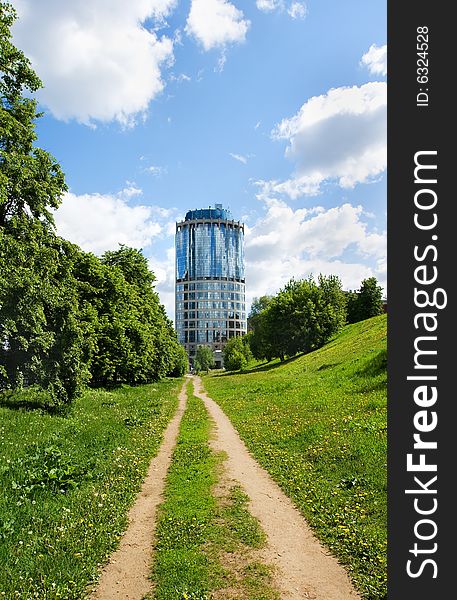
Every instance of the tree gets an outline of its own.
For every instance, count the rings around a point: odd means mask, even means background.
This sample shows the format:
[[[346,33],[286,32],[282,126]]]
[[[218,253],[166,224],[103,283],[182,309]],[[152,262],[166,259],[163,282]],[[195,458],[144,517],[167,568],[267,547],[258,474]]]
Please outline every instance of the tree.
[[[14,226],[19,218],[25,222],[37,219],[49,228],[54,224],[50,209],[58,207],[66,187],[63,173],[53,157],[47,152],[33,145],[37,137],[35,131],[35,119],[42,115],[36,112],[36,101],[28,96],[38,90],[42,84],[30,65],[30,61],[11,42],[11,27],[16,17],[15,9],[8,3],[0,2],[0,93],[1,97],[0,110],[0,227],[8,229],[10,225]]]
[[[181,377],[187,373],[189,369],[188,357],[186,352],[183,346],[179,344],[176,348],[175,352],[174,363],[173,367],[170,373],[170,376],[175,377]]]
[[[251,319],[253,326],[253,334],[251,342],[251,348],[255,357],[272,359],[275,355],[283,361],[286,356],[292,356],[299,352],[308,352],[322,346],[344,324],[346,316],[345,307],[345,298],[341,288],[341,283],[338,277],[319,275],[317,284],[312,277],[301,280],[291,279],[277,295],[267,302],[265,308]]]
[[[77,395],[88,378],[88,372],[85,360],[87,353],[87,343],[80,325],[77,292],[72,270],[74,251],[73,245],[45,231],[40,223],[31,222],[26,225],[23,238],[18,223],[13,234],[0,231],[0,261],[2,265],[0,280],[0,363],[3,368],[2,388],[19,389],[24,385],[38,386],[47,392],[47,405],[56,406],[67,403]]]
[[[16,16],[11,4],[0,2],[0,262],[0,384],[2,388],[19,389],[22,384],[39,386],[45,390],[50,404],[56,405],[68,402],[76,395],[87,377],[87,370],[84,363],[84,340],[79,325],[77,296],[72,271],[74,247],[55,235],[51,210],[58,207],[66,187],[63,173],[53,157],[43,150],[34,146],[36,138],[35,123],[37,116],[36,101],[30,97],[41,85],[28,60],[11,42],[11,28]]]
[[[147,260],[140,251],[121,245],[118,250],[106,252],[100,259],[88,253],[81,253],[74,272],[79,284],[81,310],[88,319],[85,326],[94,332],[93,352],[90,362],[93,386],[110,386],[120,383],[138,384],[154,381],[176,371],[181,372],[183,368],[183,356],[173,327],[153,287],[154,274],[149,270]]]
[[[215,364],[213,352],[209,346],[205,346],[201,345],[203,346],[198,346],[194,365],[196,372],[204,371],[208,372],[208,370],[214,368]]]
[[[254,357],[259,360],[265,359],[269,361],[275,356],[275,351],[271,343],[268,326],[267,317],[267,310],[272,301],[272,296],[263,296],[253,300],[248,318],[248,339],[251,351]]]
[[[58,207],[67,188],[61,168],[49,153],[35,146],[36,101],[30,97],[41,85],[28,60],[11,42],[11,27],[16,17],[11,4],[0,1],[0,325],[0,390],[33,394],[36,386],[43,390],[47,405],[54,406],[71,402],[91,376],[92,385],[110,385],[117,382],[140,383],[152,381],[183,369],[184,360],[173,327],[153,287],[154,277],[140,251],[124,247],[99,259],[56,235],[51,211]]]
[[[225,368],[230,371],[240,370],[245,368],[252,357],[252,353],[246,336],[237,336],[229,340],[225,346],[223,351],[224,363]]]
[[[373,317],[382,314],[383,310],[382,303],[382,288],[378,284],[376,277],[370,277],[362,281],[360,289],[356,293],[352,293],[348,296],[347,313],[347,323],[353,323]]]

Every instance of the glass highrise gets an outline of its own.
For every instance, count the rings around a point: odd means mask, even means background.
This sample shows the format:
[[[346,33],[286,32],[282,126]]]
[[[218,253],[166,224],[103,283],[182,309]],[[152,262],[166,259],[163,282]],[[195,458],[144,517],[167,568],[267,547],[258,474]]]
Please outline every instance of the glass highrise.
[[[217,368],[223,366],[222,355],[223,348],[228,339],[246,333],[244,250],[244,224],[232,219],[231,213],[217,203],[214,208],[191,210],[186,213],[184,221],[176,223],[176,289],[175,322],[179,341],[185,346],[192,367],[198,345],[208,345],[213,351]]]

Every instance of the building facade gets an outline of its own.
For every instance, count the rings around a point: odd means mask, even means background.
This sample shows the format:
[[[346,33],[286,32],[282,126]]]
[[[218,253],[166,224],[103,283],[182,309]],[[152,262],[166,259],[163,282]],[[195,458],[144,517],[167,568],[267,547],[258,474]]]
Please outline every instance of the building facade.
[[[246,333],[244,250],[244,224],[232,219],[231,213],[217,203],[214,208],[191,210],[187,212],[184,221],[176,223],[176,278],[175,301],[175,324],[179,341],[185,348],[188,354],[190,365],[193,366],[198,345],[208,345],[213,351],[217,368],[223,366],[222,351],[227,340]]]

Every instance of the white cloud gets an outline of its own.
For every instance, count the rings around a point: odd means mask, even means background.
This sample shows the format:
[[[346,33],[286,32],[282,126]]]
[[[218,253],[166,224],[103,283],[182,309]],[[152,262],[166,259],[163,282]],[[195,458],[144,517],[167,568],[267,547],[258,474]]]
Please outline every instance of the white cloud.
[[[270,12],[283,8],[283,0],[256,0],[256,5],[259,10],[263,12]]]
[[[206,51],[216,47],[222,47],[230,43],[236,43],[243,42],[250,25],[250,22],[244,18],[243,12],[227,0],[192,0],[191,8],[187,21],[185,29],[188,35],[195,37],[203,46]]]
[[[366,66],[368,68],[369,72],[375,75],[379,75],[386,76],[387,72],[387,44],[379,47],[374,44],[372,44],[369,49],[362,57],[361,62],[362,66]]]
[[[323,182],[334,179],[342,188],[353,188],[356,184],[372,182],[384,172],[387,162],[386,133],[386,109],[387,99],[386,82],[372,82],[360,86],[333,88],[327,94],[310,98],[293,117],[285,119],[275,127],[272,133],[273,139],[287,140],[286,156],[296,164],[296,171],[293,178],[280,184],[276,181],[262,182],[279,193],[284,193],[293,198],[303,194],[317,194]]]
[[[221,73],[223,72],[227,59],[227,55],[226,51],[224,47],[217,62],[217,64],[215,68],[214,67],[214,72]]]
[[[175,304],[175,249],[173,245],[167,249],[165,254],[166,258],[161,260],[155,257],[151,257],[148,259],[149,267],[154,273],[156,277],[156,283],[155,288],[159,295],[161,304],[163,304],[170,319],[174,320]]]
[[[231,153],[228,154],[234,159],[238,161],[244,163],[242,164],[247,164],[248,158],[245,156],[237,154]]]
[[[304,195],[313,196],[320,193],[320,188],[323,178],[321,172],[316,172],[310,175],[292,178],[282,182],[275,180],[264,181],[260,180],[254,183],[262,189],[257,196],[259,200],[267,199],[277,194],[282,195],[286,195],[292,199],[296,199]]]
[[[118,193],[118,195],[121,199],[125,199],[127,200],[132,197],[142,195],[143,191],[139,188],[137,187],[135,183],[127,181],[126,183],[126,187]]]
[[[117,249],[119,244],[124,244],[132,247],[141,248],[149,246],[162,230],[157,211],[152,207],[140,206],[129,206],[125,190],[116,196],[112,195],[90,194],[76,195],[70,192],[65,194],[62,203],[54,214],[58,234],[78,245],[84,250],[99,254],[105,251]]]
[[[181,83],[185,81],[187,82],[191,81],[191,77],[184,73],[182,73],[178,75],[177,76],[173,74],[170,75],[170,81],[174,81],[178,83]]]
[[[386,232],[369,231],[362,207],[345,204],[325,210],[321,207],[293,209],[284,202],[270,198],[266,203],[266,213],[251,227],[245,227],[246,233],[245,249],[248,302],[254,297],[269,293],[275,293],[292,277],[301,278],[313,273],[316,277],[319,273],[339,275],[345,289],[354,289],[360,287],[361,280],[374,274],[385,287]],[[349,251],[352,259],[347,259],[344,254]]]
[[[294,1],[289,7],[287,13],[294,19],[304,19],[308,13],[307,5],[303,2]]]
[[[278,12],[282,13],[286,11],[288,15],[294,19],[303,19],[308,15],[308,10],[305,2],[302,2],[295,0],[287,6],[284,0],[256,0],[256,7],[261,11],[267,13]]]
[[[159,166],[153,165],[151,165],[144,168],[145,172],[157,177],[161,176],[167,173],[167,171],[166,167]]]
[[[28,56],[45,86],[38,94],[39,99],[58,120],[74,120],[92,126],[98,122],[118,121],[124,126],[130,126],[145,113],[151,100],[163,90],[161,67],[173,58],[173,42],[165,36],[160,38],[144,24],[151,19],[162,20],[174,7],[177,0],[113,0],[109,2],[102,0],[62,2],[57,0],[43,0],[38,3],[31,0],[17,0],[15,4],[20,16],[13,29],[15,41]]]

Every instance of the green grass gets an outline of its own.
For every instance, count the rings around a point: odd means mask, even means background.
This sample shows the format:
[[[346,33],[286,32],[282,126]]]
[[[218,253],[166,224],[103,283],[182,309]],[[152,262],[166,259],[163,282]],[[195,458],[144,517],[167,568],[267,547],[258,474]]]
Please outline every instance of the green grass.
[[[210,423],[202,402],[190,395],[187,407],[181,423],[179,436],[168,474],[164,502],[160,508],[157,529],[156,553],[153,578],[156,583],[155,598],[162,600],[180,600],[187,598],[194,600],[205,600],[210,587],[211,569],[212,565],[201,547],[207,539],[215,508],[215,501],[211,493],[211,489],[216,480],[215,473],[216,458],[208,446]]]
[[[270,572],[266,566],[249,560],[248,549],[261,547],[265,542],[265,536],[256,520],[247,509],[248,498],[236,485],[222,495],[216,489],[223,472],[222,463],[224,456],[213,452],[208,445],[212,426],[202,401],[188,393],[188,405],[181,423],[179,437],[167,478],[164,503],[160,506],[157,530],[156,552],[152,578],[155,583],[153,597],[157,600],[206,600],[210,598],[233,598],[223,593],[226,588],[235,589],[238,600],[276,600],[277,596],[270,588]],[[224,563],[223,552],[230,554],[232,564],[235,556],[245,572],[236,576]]]
[[[151,458],[156,454],[162,438],[162,433],[177,406],[177,394],[183,380],[165,380],[152,385],[118,389],[114,391],[87,391],[65,415],[51,415],[40,411],[0,407],[0,565],[0,597],[9,598],[52,600],[56,599],[77,600],[85,597],[87,585],[97,577],[98,569],[114,549],[127,523],[126,515],[140,487]]]
[[[367,600],[380,600],[386,597],[386,338],[386,315],[348,326],[333,340],[320,350],[283,363],[275,362],[256,366],[241,374],[216,374],[205,377],[204,383],[209,395],[219,402],[253,454],[298,506],[319,537],[347,567],[356,585]]]

